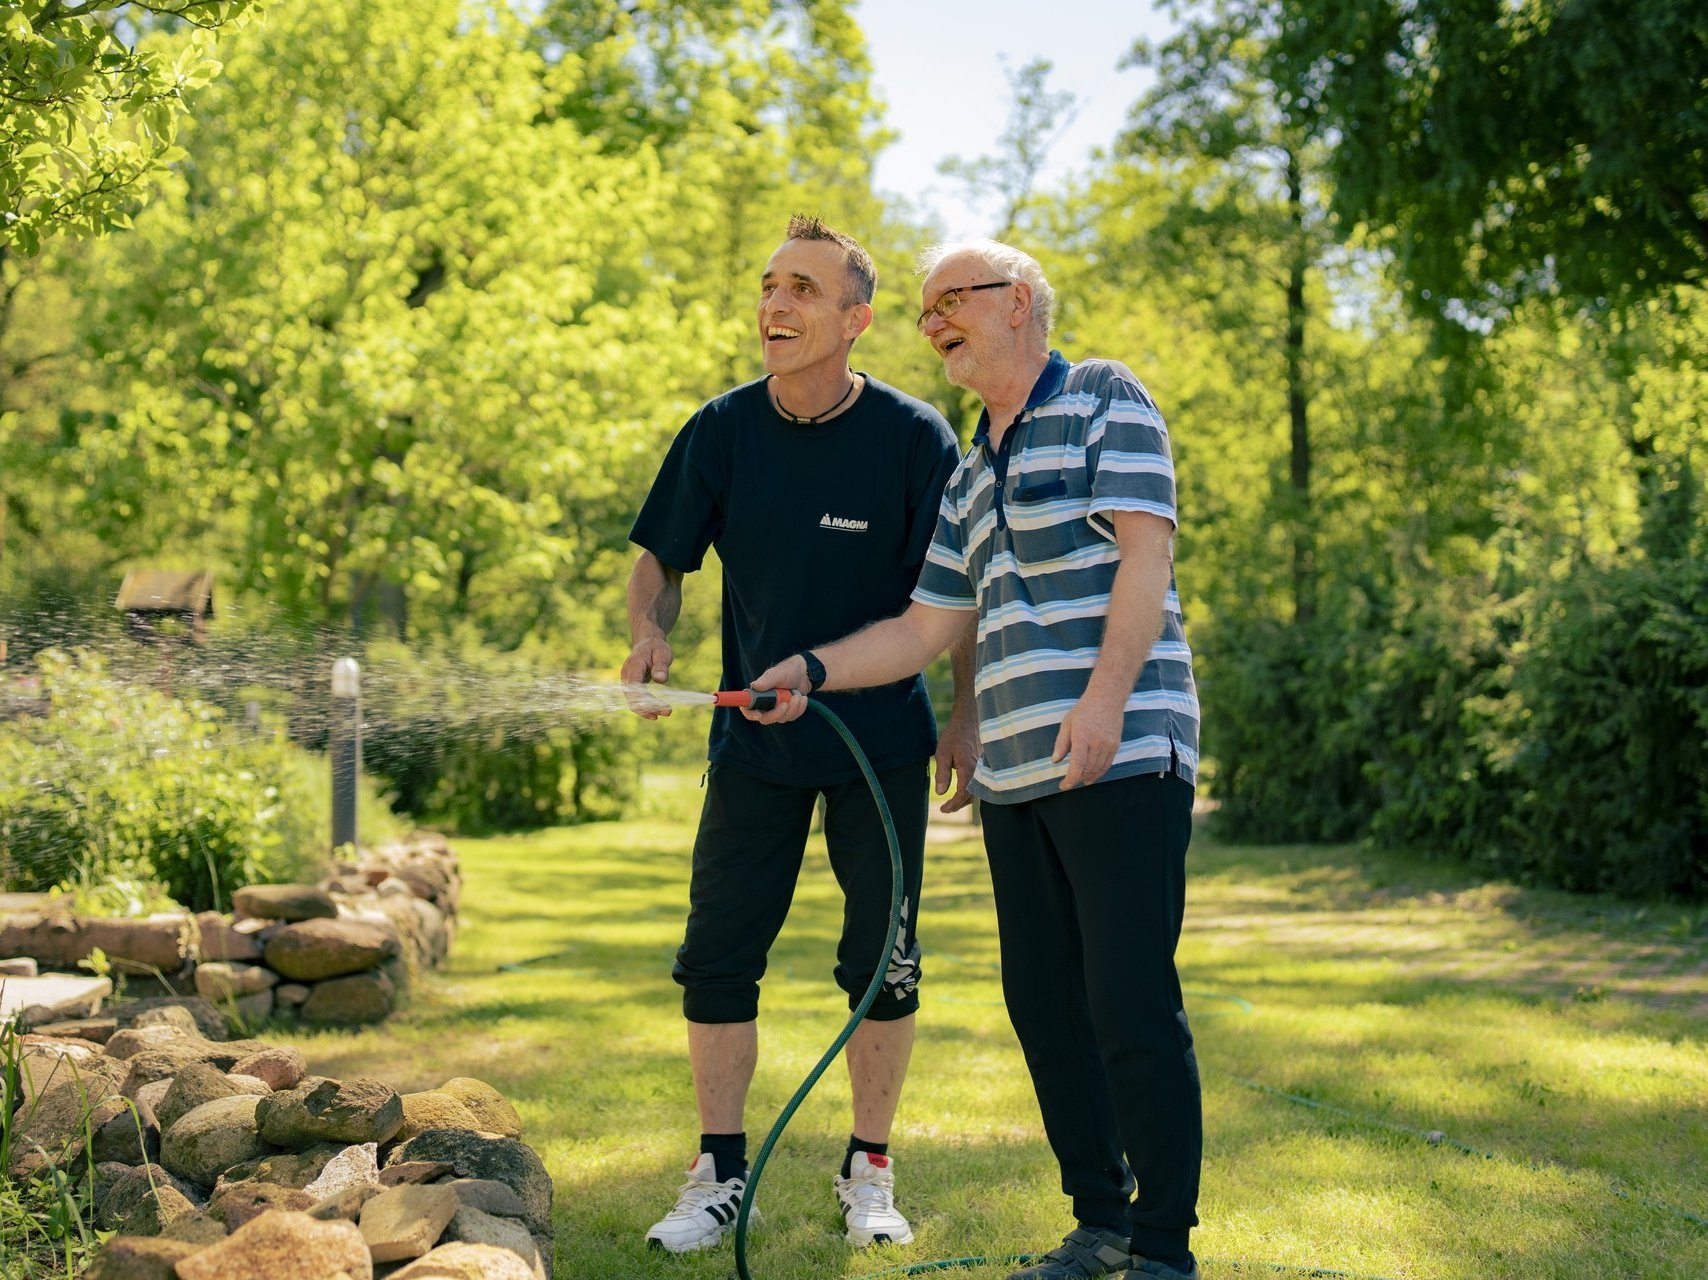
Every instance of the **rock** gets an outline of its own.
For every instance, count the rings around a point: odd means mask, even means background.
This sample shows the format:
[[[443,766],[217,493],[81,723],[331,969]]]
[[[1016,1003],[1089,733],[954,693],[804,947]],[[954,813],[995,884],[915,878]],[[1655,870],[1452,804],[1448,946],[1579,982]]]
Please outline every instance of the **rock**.
[[[442,1184],[455,1192],[461,1204],[495,1216],[519,1218],[526,1216],[526,1208],[513,1190],[506,1184],[489,1179],[459,1178]]]
[[[289,980],[313,982],[366,971],[399,954],[399,942],[395,933],[371,923],[334,919],[314,919],[288,925],[266,941],[264,954],[267,965]]]
[[[335,917],[337,913],[336,905],[328,893],[312,885],[255,885],[238,889],[233,896],[233,907],[238,914],[254,918],[292,922]]]
[[[158,1161],[161,1135],[160,1126],[153,1111],[144,1104],[118,1098],[119,1110],[94,1130],[89,1155],[98,1163],[115,1162],[127,1165],[144,1165]]]
[[[0,959],[0,976],[15,977],[27,977],[32,978],[38,976],[39,970],[36,958],[25,956],[4,959]]]
[[[377,1161],[377,1145],[370,1142],[347,1147],[325,1165],[321,1174],[304,1189],[318,1201],[351,1186],[379,1188],[379,1171]]]
[[[174,1026],[156,1025],[116,1029],[106,1044],[106,1055],[119,1060],[127,1060],[144,1051],[161,1048],[171,1044],[186,1042],[202,1042],[200,1035]]]
[[[538,1154],[517,1139],[468,1133],[460,1130],[438,1130],[425,1133],[395,1147],[387,1161],[388,1166],[415,1160],[437,1160],[451,1164],[458,1177],[490,1178],[512,1187],[525,1206],[528,1227],[539,1234],[551,1235],[552,1182]]]
[[[222,962],[205,962],[195,969],[194,980],[197,993],[215,1002],[251,995],[268,990],[279,982],[279,975],[263,965],[247,965]]]
[[[15,1177],[26,1177],[48,1166],[73,1162],[85,1149],[85,1123],[94,1115],[99,1115],[98,1125],[111,1118],[124,1103],[115,1099],[118,1089],[109,1079],[96,1075],[68,1079],[52,1085],[23,1112],[11,1137],[9,1172]]]
[[[511,1251],[496,1246],[454,1242],[440,1245],[416,1261],[393,1273],[389,1280],[533,1280],[533,1273],[525,1262]]]
[[[92,1046],[32,1043],[33,1037],[26,1037],[19,1059],[19,1098],[26,1115],[33,1102],[57,1086],[82,1081],[100,1079],[116,1085],[122,1083],[127,1070],[124,1064],[106,1058]]]
[[[75,973],[46,973],[33,977],[13,977],[0,980],[0,1018],[10,1023],[15,1017],[20,1028],[26,1032],[65,1021],[94,1017],[113,988],[110,978]]]
[[[520,1137],[522,1126],[518,1113],[499,1091],[479,1079],[467,1077],[457,1077],[444,1082],[439,1091],[459,1100],[475,1117],[481,1130],[509,1137]]]
[[[210,1197],[207,1208],[209,1215],[223,1223],[228,1231],[234,1231],[262,1213],[275,1209],[304,1212],[316,1204],[316,1198],[302,1190],[256,1181],[248,1181],[223,1185]]]
[[[271,989],[239,997],[229,1003],[233,1014],[245,1026],[254,1027],[264,1022],[271,1016],[275,1001],[274,993]]]
[[[264,1084],[246,1085],[205,1062],[194,1062],[185,1066],[173,1079],[164,1098],[155,1111],[162,1132],[170,1131],[179,1118],[205,1104],[219,1098],[239,1096],[267,1096],[270,1092]]]
[[[182,967],[193,922],[187,914],[167,913],[136,919],[83,918],[48,912],[0,918],[0,954],[30,956],[52,968],[71,969],[98,949],[107,956],[115,972],[174,974]]]
[[[252,935],[239,932],[220,913],[209,911],[196,914],[198,936],[194,946],[200,961],[225,961],[248,962],[259,960],[262,954],[262,948]]]
[[[102,1229],[129,1235],[156,1236],[173,1223],[197,1211],[196,1192],[157,1163],[127,1169],[103,1184],[96,1198],[96,1224]]]
[[[200,1244],[216,1243],[224,1239],[228,1233],[226,1224],[212,1217],[203,1210],[198,1209],[175,1219],[165,1226],[160,1233],[161,1238]]]
[[[223,1041],[230,1038],[229,1022],[212,1003],[199,996],[171,996],[141,999],[114,1006],[111,1012],[121,1027],[157,1025],[174,1025],[212,1041]]]
[[[529,1268],[530,1274],[538,1280],[546,1280],[546,1271],[533,1237],[522,1222],[490,1215],[467,1205],[460,1205],[444,1233],[444,1240],[495,1246],[513,1251]]]
[[[256,1217],[225,1239],[178,1263],[177,1280],[319,1280],[335,1280],[341,1274],[351,1280],[373,1280],[372,1261],[360,1231],[354,1224],[340,1221],[322,1222],[300,1212],[276,1211]]]
[[[368,1200],[362,1207],[359,1225],[375,1263],[419,1258],[432,1248],[460,1206],[455,1193],[441,1186],[411,1185],[386,1189]]]
[[[230,1069],[231,1075],[245,1075],[263,1080],[273,1092],[293,1089],[307,1075],[305,1058],[299,1050],[289,1047],[268,1048],[238,1060]]]
[[[347,1026],[364,1025],[384,1020],[394,1007],[396,988],[392,980],[380,971],[321,981],[313,986],[307,999],[298,1010],[303,1022],[313,1025]]]
[[[386,1187],[401,1185],[432,1182],[454,1171],[450,1164],[437,1161],[410,1161],[389,1165],[380,1171],[379,1180],[381,1186]]]
[[[283,983],[274,989],[277,1005],[293,1008],[302,1004],[311,994],[312,988],[304,984],[292,983]]]
[[[311,1078],[295,1088],[261,1100],[258,1118],[261,1134],[274,1145],[299,1148],[314,1140],[347,1144],[387,1142],[403,1124],[402,1103],[395,1091],[378,1081],[358,1078],[343,1082]]]
[[[130,1058],[122,1092],[133,1097],[140,1088],[155,1081],[175,1076],[191,1063],[204,1062],[222,1071],[229,1071],[235,1062],[268,1047],[259,1041],[237,1041],[215,1042],[185,1038],[137,1054]]]
[[[204,1246],[180,1241],[133,1236],[116,1236],[105,1243],[91,1268],[82,1273],[84,1280],[174,1280],[177,1276],[176,1265],[194,1257]]]
[[[96,1044],[105,1045],[117,1029],[116,1019],[109,1017],[90,1017],[44,1025],[38,1029],[40,1034],[60,1038],[73,1038]]]
[[[183,1115],[162,1134],[161,1163],[175,1174],[201,1187],[213,1187],[221,1174],[233,1166],[262,1157],[272,1150],[256,1129],[256,1108],[267,1100],[248,1096],[233,1096],[212,1100]]]
[[[377,1183],[369,1185],[354,1185],[346,1186],[317,1202],[308,1211],[311,1216],[321,1220],[341,1219],[354,1222],[358,1220],[362,1206],[375,1195],[379,1194],[382,1189]]]
[[[299,1189],[307,1187],[318,1177],[328,1163],[344,1149],[343,1145],[331,1143],[315,1143],[303,1150],[280,1152],[234,1166],[222,1174],[216,1187],[243,1181],[261,1181]]]
[[[404,1122],[393,1139],[403,1141],[433,1129],[463,1129],[473,1132],[479,1132],[488,1127],[479,1122],[471,1111],[455,1098],[440,1090],[402,1095]]]
[[[175,1081],[175,1077],[168,1077],[140,1087],[133,1096],[133,1101],[141,1108],[145,1108],[158,1119],[159,1108]]]

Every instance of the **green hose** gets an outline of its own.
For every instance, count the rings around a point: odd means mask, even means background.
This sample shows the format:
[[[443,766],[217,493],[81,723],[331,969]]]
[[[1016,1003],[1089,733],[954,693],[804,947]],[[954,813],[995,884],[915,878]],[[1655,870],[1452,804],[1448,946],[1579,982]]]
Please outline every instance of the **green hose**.
[[[904,893],[903,870],[894,822],[880,785],[867,757],[841,719],[818,700],[808,699],[807,706],[826,720],[848,748],[869,787],[885,831],[892,867],[892,889],[888,930],[879,965],[866,991],[844,1026],[780,1112],[762,1144],[753,1163],[735,1223],[734,1244],[737,1273],[740,1280],[753,1280],[746,1258],[747,1227],[756,1188],[773,1147],[802,1102],[854,1032],[874,1002],[887,974],[887,958],[891,955],[900,927]]]
[[[822,703],[809,699],[807,705],[828,722],[846,745],[867,782],[884,827],[892,867],[892,892],[888,930],[878,969],[848,1021],[788,1101],[767,1134],[752,1165],[735,1223],[734,1248],[738,1280],[754,1280],[747,1263],[746,1240],[748,1223],[755,1192],[772,1149],[803,1101],[862,1021],[881,989],[900,926],[904,892],[902,861],[892,816],[880,785],[868,759],[842,720]],[[1012,1254],[1004,1256],[973,1256],[905,1264],[867,1277],[907,1276],[1000,1263],[1023,1266],[1041,1260],[1038,1254]],[[1350,1280],[1387,1280],[1383,1277],[1358,1277],[1353,1273],[1269,1264],[1245,1264],[1276,1271]],[[1211,997],[1231,999],[1250,1012],[1250,1005],[1238,997]]]

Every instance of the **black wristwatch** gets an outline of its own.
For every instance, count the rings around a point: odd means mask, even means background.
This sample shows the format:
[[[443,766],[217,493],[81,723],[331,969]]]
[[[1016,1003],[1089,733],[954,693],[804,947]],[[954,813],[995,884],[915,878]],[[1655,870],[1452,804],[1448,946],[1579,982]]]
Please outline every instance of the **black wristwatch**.
[[[811,693],[822,687],[827,679],[827,673],[823,664],[817,656],[810,651],[802,651],[800,655],[805,665],[807,684],[806,692]]]

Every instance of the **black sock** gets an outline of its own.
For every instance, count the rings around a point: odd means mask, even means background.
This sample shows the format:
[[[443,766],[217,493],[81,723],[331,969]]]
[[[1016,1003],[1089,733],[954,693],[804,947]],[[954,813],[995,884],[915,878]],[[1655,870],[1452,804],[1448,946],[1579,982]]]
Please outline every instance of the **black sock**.
[[[871,1155],[887,1155],[888,1144],[867,1142],[851,1134],[841,1168],[841,1176],[847,1179],[851,1174],[851,1163],[853,1155],[857,1152],[865,1152]]]
[[[718,1181],[725,1182],[733,1178],[746,1178],[748,1172],[745,1132],[730,1134],[702,1134],[700,1140],[700,1151],[714,1155],[715,1175]]]

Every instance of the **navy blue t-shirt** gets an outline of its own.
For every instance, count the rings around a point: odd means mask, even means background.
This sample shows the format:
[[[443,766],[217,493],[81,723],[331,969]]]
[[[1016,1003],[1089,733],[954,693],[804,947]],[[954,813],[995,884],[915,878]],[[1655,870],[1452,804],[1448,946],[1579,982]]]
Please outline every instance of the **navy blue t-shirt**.
[[[775,412],[762,379],[737,387],[700,408],[677,435],[630,533],[630,540],[684,574],[699,569],[708,547],[715,547],[723,567],[722,624],[723,688],[741,688],[777,661],[905,611],[931,539],[943,490],[959,459],[956,440],[942,416],[929,406],[870,377],[849,410],[817,426],[794,425]],[[753,724],[731,709],[714,710],[708,754],[713,762],[786,785],[829,786],[857,777],[859,768],[829,725],[814,714],[780,727]],[[937,730],[921,676],[876,689],[816,695],[845,721],[876,770],[924,759],[934,751]]]

